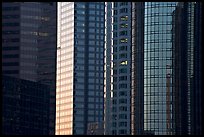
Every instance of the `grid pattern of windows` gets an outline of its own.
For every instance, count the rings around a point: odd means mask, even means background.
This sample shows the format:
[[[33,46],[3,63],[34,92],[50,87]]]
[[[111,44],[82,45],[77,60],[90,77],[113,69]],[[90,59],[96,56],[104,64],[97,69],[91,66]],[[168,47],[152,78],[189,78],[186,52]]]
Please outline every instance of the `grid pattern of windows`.
[[[84,2],[59,2],[58,5],[58,52],[57,50],[58,55],[57,62],[58,60],[57,75],[57,121],[56,134],[64,135],[67,134],[72,134],[76,135],[81,134],[87,134],[88,126],[94,123],[99,122],[100,125],[103,120],[103,81],[104,83],[103,73],[104,41],[104,2],[92,2],[88,3]]]
[[[106,31],[105,35],[106,35],[106,53],[105,71],[106,81],[105,79],[106,85],[105,94],[107,95],[105,101],[111,105],[105,108],[109,110],[105,114],[107,119],[111,119],[108,121],[106,121],[105,128],[105,134],[122,135],[126,134],[130,134],[130,92],[131,84],[130,80],[131,52],[131,25],[128,26],[127,24],[131,24],[131,11],[130,13],[131,6],[131,2],[107,2],[106,5],[107,16],[106,19]],[[108,77],[110,77],[111,82],[106,82]],[[126,115],[126,117],[120,118],[119,115]],[[116,6],[119,4],[121,6]],[[107,13],[110,12],[110,15]],[[110,66],[108,65],[110,62]]]
[[[55,133],[56,135],[65,134],[72,134],[73,130],[72,131],[73,125],[73,79],[74,58],[73,60],[74,44],[74,3],[71,2],[66,4],[66,6],[65,7],[63,3],[58,3],[58,11],[62,11],[58,13],[58,27],[57,31],[58,31],[57,35],[58,39],[57,44],[58,49],[57,52],[57,82],[56,89],[57,87],[56,94],[56,128]],[[68,18],[63,17],[66,15]],[[66,9],[69,8],[69,10]]]
[[[175,10],[176,2],[145,2],[144,26],[144,128],[145,132],[156,134],[172,134],[172,75],[172,31],[171,33],[172,27],[172,12]]]

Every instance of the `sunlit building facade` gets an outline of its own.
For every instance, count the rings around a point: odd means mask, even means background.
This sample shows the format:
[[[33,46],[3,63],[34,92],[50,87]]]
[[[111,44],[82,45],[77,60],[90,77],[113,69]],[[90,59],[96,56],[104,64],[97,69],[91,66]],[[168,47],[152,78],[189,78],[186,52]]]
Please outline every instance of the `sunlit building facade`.
[[[72,135],[87,134],[88,128],[89,123],[99,123],[103,122],[103,110],[104,112],[103,101],[104,96],[103,94],[104,78],[103,74],[104,66],[103,67],[104,61],[104,2],[58,2],[57,32],[57,79],[56,102],[56,135]]]

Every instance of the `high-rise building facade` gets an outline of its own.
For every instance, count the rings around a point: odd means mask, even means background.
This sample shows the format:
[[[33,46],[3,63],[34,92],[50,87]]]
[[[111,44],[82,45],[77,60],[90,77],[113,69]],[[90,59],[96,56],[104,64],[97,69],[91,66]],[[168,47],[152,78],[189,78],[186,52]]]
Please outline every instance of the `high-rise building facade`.
[[[2,78],[2,124],[1,122],[2,128],[2,135],[48,135],[49,133],[49,109],[50,111],[49,104],[50,100],[49,97],[50,87],[46,85],[35,82],[30,81],[3,75]]]
[[[173,85],[172,82],[172,30],[172,13],[175,9],[176,5],[176,2],[145,2],[144,9],[144,132],[147,132],[149,134],[173,134],[173,130],[172,126],[173,122],[172,117],[172,95],[173,97],[172,90]]]
[[[201,55],[201,24],[202,20],[201,7],[201,2],[147,2],[141,3],[135,2],[132,6],[132,63],[132,102],[131,111],[132,115],[131,120],[131,134],[138,134],[167,135],[176,134],[181,135],[188,134],[201,134],[202,105],[201,94]]]
[[[103,74],[104,66],[103,67],[104,61],[104,2],[59,2],[58,5],[57,40],[57,79],[56,102],[56,135],[75,134],[73,135],[83,134],[87,134],[88,124],[97,122],[99,123],[103,122],[103,114],[104,110],[103,101],[104,96],[103,94],[104,78]]]
[[[175,134],[182,135],[186,134],[197,135],[202,135],[202,123],[201,125],[202,117],[202,110],[201,112],[202,105],[202,101],[201,96],[202,90],[201,81],[202,83],[201,75],[202,77],[201,68],[201,59],[202,55],[201,50],[201,32],[202,28],[201,24],[202,20],[201,7],[201,2],[179,2],[174,13],[173,28],[172,30],[174,34],[173,41],[173,59],[174,67],[173,83],[175,83],[175,88],[173,89],[175,106],[173,108],[175,109],[174,113],[175,125]]]
[[[105,65],[104,63],[105,69],[104,73],[105,77],[105,82],[104,80],[105,87],[104,91],[105,97],[105,114],[104,112],[105,118],[105,135],[115,135],[124,134],[122,135],[130,134],[130,120],[131,84],[131,27],[131,2],[106,2],[105,11],[106,11],[105,26],[106,30],[105,31]]]
[[[56,3],[52,2],[45,3],[37,2],[3,2],[2,5],[2,74],[10,76],[35,82],[39,82],[50,86],[50,125],[50,130],[49,134],[54,134],[55,128],[55,100],[56,66],[56,50],[57,46],[56,41]]]
[[[144,130],[144,45],[144,2],[133,2],[132,5],[132,48],[132,52],[131,57],[132,55],[131,74],[132,72],[131,80],[132,84],[131,89],[131,134],[134,135],[142,135]]]

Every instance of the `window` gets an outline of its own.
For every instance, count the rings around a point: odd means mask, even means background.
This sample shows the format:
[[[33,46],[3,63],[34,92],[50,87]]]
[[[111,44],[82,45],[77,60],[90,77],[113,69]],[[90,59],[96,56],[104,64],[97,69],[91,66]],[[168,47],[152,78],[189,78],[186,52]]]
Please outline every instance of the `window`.
[[[113,47],[113,52],[117,52],[117,47]]]
[[[127,99],[119,99],[119,104],[122,104],[127,103]]]
[[[119,79],[119,81],[122,81],[127,80],[127,76],[120,76]]]
[[[115,2],[114,3],[114,7],[117,7],[117,4],[119,3]]]
[[[127,107],[123,106],[120,106],[119,109],[119,111],[127,111]]]
[[[122,89],[127,88],[127,84],[119,84],[119,89]]]
[[[114,127],[116,127],[116,122],[113,122],[112,125]]]
[[[113,22],[117,22],[117,17],[114,17],[113,20]]]
[[[120,48],[119,46],[119,51],[127,51],[127,46],[121,46]]]
[[[117,10],[114,10],[114,15],[117,15]]]
[[[113,38],[117,37],[117,32],[113,32]]]
[[[121,10],[120,8],[120,13],[127,13],[128,11],[128,9],[126,8],[122,8]]]
[[[113,74],[116,75],[117,75],[117,70],[113,70]]]
[[[120,6],[127,5],[128,5],[128,2],[122,2],[121,1]]]
[[[128,24],[120,24],[120,27],[123,28],[127,28],[128,26]]]
[[[12,18],[13,19],[21,17],[18,15],[2,15],[3,20],[4,19],[8,19]]]
[[[127,54],[125,53],[121,54],[119,54],[119,59],[123,58],[127,58]]]
[[[120,91],[119,94],[119,96],[127,96],[127,92],[125,91]]]
[[[119,130],[119,134],[127,134],[127,130],[121,129],[123,130]]]
[[[127,122],[119,122],[119,127],[124,127],[125,126],[126,127],[127,126]]]
[[[117,59],[117,54],[114,54],[113,57],[114,60]]]
[[[123,21],[127,21],[128,20],[128,16],[127,15],[125,16],[121,16],[120,20]]]
[[[19,34],[19,31],[2,31],[2,34],[8,35],[13,34]]]
[[[119,74],[126,73],[127,73],[127,68],[121,68],[123,69],[119,69]]]
[[[118,35],[123,36],[127,36],[127,31],[120,31],[120,34]]]
[[[117,40],[113,40],[113,45],[117,45]]]
[[[127,65],[128,62],[127,61],[123,61],[119,64],[123,65]]]
[[[115,99],[113,99],[113,104],[117,104],[117,100]],[[113,92],[113,94],[115,93],[117,92]]]
[[[125,114],[119,114],[119,119],[127,119],[127,115]]]
[[[19,23],[3,23],[2,26],[7,26],[14,27],[19,26]]]
[[[122,38],[124,39],[120,39],[120,43],[127,43],[128,41],[128,39],[126,38]]]
[[[117,25],[115,23],[113,26],[114,31],[115,30],[117,30]]]
[[[19,10],[19,7],[17,6],[15,7],[4,7],[3,6],[2,11],[8,11]]]

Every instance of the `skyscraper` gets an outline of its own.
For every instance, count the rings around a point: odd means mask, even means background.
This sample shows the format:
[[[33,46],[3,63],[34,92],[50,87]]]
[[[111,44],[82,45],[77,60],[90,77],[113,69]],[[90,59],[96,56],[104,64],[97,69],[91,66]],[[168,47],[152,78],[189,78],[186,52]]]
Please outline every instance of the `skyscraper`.
[[[52,2],[45,3],[37,2],[12,2],[8,3],[3,1],[2,6],[2,74],[15,77],[21,79],[29,80],[35,82],[39,82],[50,86],[50,130],[49,134],[54,134],[55,128],[55,98],[56,64],[56,3]]]
[[[50,99],[49,97],[50,87],[46,85],[31,81],[21,79],[12,77],[10,76],[2,76],[2,124],[2,134],[5,135],[48,135],[49,133],[49,109],[50,111],[49,105]]]
[[[201,92],[202,88],[201,83],[202,82],[201,75],[202,75],[201,70],[201,55],[202,57],[201,48],[201,32],[202,28],[201,24],[202,20],[201,7],[201,2],[179,2],[174,13],[173,28],[172,30],[174,34],[173,41],[173,59],[174,67],[173,83],[175,83],[175,88],[173,89],[174,95],[175,109],[174,113],[175,125],[175,134],[179,134],[184,135],[182,134],[201,135],[202,133],[202,123],[201,125],[202,117],[202,110],[201,112],[202,105]]]
[[[131,108],[132,117],[131,134],[149,134],[156,135],[160,134],[165,135],[177,134],[181,135],[188,134],[201,134],[201,126],[202,113],[201,109],[202,105],[201,100],[201,60],[201,28],[202,17],[201,10],[201,3],[197,2],[150,2],[140,3],[134,2],[132,8],[132,18],[133,16],[132,24],[133,28],[132,31],[133,35],[132,42],[132,84],[132,110]]]
[[[98,122],[98,123],[103,122],[103,110],[104,112],[103,101],[104,96],[103,94],[104,78],[103,74],[104,66],[103,67],[104,61],[104,2],[59,2],[58,7],[57,40],[57,79],[56,102],[56,135],[71,134],[87,134],[88,124]]]
[[[176,2],[145,2],[144,9],[144,132],[147,132],[151,134],[173,134],[173,130],[172,126],[173,122],[172,117],[172,95],[173,97],[172,90],[173,85],[172,82],[172,34],[171,29],[172,31],[172,13],[175,9],[176,5]]]
[[[132,60],[131,71],[132,75],[131,79],[132,84],[131,89],[131,134],[134,135],[142,135],[144,130],[144,45],[144,2],[133,2],[132,5],[132,48],[132,54],[131,52]]]
[[[131,2],[106,2],[106,18],[105,26],[106,24],[105,39],[105,73],[104,71],[105,79],[104,83],[105,85],[104,93],[105,95],[105,134],[110,135],[126,134],[130,134],[130,120],[131,84],[131,27],[132,29],[131,22]]]

